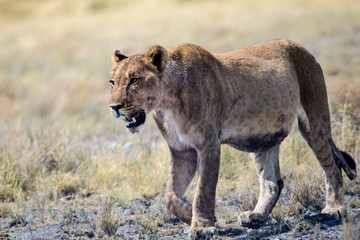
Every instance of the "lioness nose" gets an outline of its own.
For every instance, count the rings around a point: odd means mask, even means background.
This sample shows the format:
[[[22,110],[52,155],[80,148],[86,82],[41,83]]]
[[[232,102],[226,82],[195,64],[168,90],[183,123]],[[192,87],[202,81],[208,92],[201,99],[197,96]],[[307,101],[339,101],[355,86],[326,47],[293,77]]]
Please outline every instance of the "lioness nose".
[[[108,106],[113,109],[113,110],[117,112],[122,108],[124,107],[124,103],[122,104],[117,104]]]

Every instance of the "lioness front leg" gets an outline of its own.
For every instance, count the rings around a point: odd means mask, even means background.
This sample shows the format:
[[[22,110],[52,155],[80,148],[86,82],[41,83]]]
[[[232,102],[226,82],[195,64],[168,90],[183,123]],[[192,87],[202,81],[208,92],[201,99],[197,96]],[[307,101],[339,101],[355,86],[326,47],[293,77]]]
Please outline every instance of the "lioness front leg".
[[[272,210],[276,203],[283,187],[283,183],[281,179],[280,173],[279,162],[279,144],[269,150],[257,153],[250,154],[256,169],[259,176],[260,188],[260,193],[257,204],[254,210],[252,211],[243,212],[239,217],[239,224],[246,227],[259,228],[266,220],[269,214]]]
[[[192,214],[192,207],[190,203],[182,199],[183,196],[187,188],[194,176],[197,168],[197,154],[196,150],[192,149],[187,149],[180,151],[170,147],[170,156],[168,177],[165,196],[165,202],[167,207],[173,214],[181,219],[186,223],[191,224]]]
[[[202,149],[198,150],[199,159],[198,174],[198,179],[196,192],[193,204],[193,215],[191,224],[190,235],[190,239],[211,239],[215,233],[214,220],[215,201],[216,187],[218,179],[220,156],[220,143],[214,143],[207,146]]]

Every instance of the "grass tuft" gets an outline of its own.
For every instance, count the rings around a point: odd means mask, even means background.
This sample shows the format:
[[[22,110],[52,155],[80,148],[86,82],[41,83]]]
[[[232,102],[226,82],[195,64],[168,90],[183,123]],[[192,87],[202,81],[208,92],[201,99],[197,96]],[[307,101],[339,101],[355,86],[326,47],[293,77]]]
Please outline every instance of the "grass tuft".
[[[2,185],[0,185],[0,201],[3,202],[13,202],[15,199],[15,194],[13,189],[9,187]]]
[[[323,176],[315,176],[311,174],[303,175],[298,177],[291,185],[292,189],[290,195],[289,214],[296,215],[300,214],[303,210],[308,209],[314,212],[318,212],[325,206],[324,201],[325,197]]]
[[[119,220],[116,218],[118,217],[115,208],[114,208],[116,203],[115,199],[112,197],[104,196],[100,201],[99,222],[99,226],[102,231],[109,237],[114,236],[119,226]]]
[[[9,203],[6,203],[0,202],[0,218],[4,218],[10,216],[11,216],[11,210],[8,204]]]

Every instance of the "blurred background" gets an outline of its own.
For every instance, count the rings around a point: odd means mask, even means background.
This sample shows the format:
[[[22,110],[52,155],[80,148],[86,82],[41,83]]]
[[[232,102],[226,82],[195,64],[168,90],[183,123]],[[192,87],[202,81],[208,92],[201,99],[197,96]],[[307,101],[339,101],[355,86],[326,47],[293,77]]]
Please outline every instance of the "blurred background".
[[[323,69],[326,79],[333,118],[334,134],[340,147],[359,158],[359,136],[357,131],[360,120],[360,2],[356,0],[307,0],[297,1],[271,0],[91,0],[0,0],[0,198],[8,202],[29,198],[43,192],[50,200],[73,195],[81,192],[100,193],[108,192],[126,200],[141,196],[155,196],[163,191],[166,176],[168,152],[166,145],[150,117],[142,133],[133,135],[127,131],[123,122],[114,120],[108,109],[111,56],[117,48],[126,56],[144,52],[153,45],[158,44],[168,48],[184,43],[198,44],[211,52],[226,52],[256,44],[270,39],[285,38],[296,41],[313,53]],[[256,175],[246,154],[224,147],[219,195],[226,194],[228,189],[241,188],[246,179],[252,179],[256,183]],[[306,159],[318,166],[307,146],[296,134],[291,135],[282,151],[286,151],[287,158],[282,160],[284,167],[294,171],[294,164],[310,164]],[[244,169],[251,174],[243,176]]]

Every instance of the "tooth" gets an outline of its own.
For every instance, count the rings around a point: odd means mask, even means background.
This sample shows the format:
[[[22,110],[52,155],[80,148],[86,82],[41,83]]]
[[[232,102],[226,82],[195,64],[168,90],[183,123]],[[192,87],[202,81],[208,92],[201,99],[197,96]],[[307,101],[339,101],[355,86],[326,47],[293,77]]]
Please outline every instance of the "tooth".
[[[118,118],[120,116],[117,111],[113,111],[113,114],[114,118]]]

